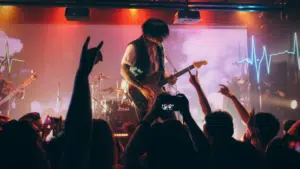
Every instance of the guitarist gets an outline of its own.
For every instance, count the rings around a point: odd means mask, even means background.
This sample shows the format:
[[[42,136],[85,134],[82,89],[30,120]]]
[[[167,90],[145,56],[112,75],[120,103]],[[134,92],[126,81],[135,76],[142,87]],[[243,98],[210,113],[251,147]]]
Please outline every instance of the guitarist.
[[[3,78],[3,72],[0,72],[0,100],[1,100],[7,96],[12,91],[13,91],[14,88],[13,83],[4,79]],[[7,102],[1,105],[0,106],[0,114],[6,115],[7,117],[8,113],[10,107],[9,103],[10,103],[8,100]],[[22,99],[24,98],[25,94],[25,90],[23,90],[17,94],[17,98],[18,97]]]
[[[127,47],[121,63],[121,74],[125,80],[129,83],[129,93],[136,106],[138,110],[138,117],[141,121],[142,119],[149,109],[151,105],[148,104],[148,101],[154,99],[154,93],[152,89],[144,85],[143,80],[159,72],[161,75],[160,80],[162,80],[171,77],[170,85],[175,85],[177,78],[170,76],[165,69],[166,58],[164,49],[162,43],[164,39],[168,37],[169,33],[169,28],[167,24],[163,21],[159,19],[153,18],[149,18],[142,26],[142,35],[137,39],[129,43]],[[138,98],[134,95],[140,92],[144,97],[142,98]],[[136,90],[130,90],[134,88]]]

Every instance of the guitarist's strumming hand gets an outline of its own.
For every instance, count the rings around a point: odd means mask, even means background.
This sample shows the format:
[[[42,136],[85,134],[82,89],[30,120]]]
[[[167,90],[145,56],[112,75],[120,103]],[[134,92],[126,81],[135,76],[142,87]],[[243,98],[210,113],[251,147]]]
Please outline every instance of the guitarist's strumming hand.
[[[154,93],[151,88],[150,88],[146,86],[142,86],[144,87],[140,88],[141,93],[143,94],[145,98],[149,100],[153,100],[154,98]]]

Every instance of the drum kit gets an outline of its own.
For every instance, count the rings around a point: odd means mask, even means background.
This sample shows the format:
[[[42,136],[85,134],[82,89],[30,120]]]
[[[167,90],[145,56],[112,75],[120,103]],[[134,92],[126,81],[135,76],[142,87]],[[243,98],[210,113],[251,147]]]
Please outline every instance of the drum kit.
[[[128,85],[127,81],[122,80],[120,86],[118,81],[116,81],[116,87],[103,88],[105,82],[109,80],[114,80],[114,78],[107,76],[102,73],[96,75],[91,77],[89,81],[90,81],[91,97],[92,102],[93,118],[100,118],[105,120],[110,123],[113,128],[118,128],[122,126],[125,122],[129,121],[133,123],[138,123],[134,105],[132,101],[130,100],[127,89]]]

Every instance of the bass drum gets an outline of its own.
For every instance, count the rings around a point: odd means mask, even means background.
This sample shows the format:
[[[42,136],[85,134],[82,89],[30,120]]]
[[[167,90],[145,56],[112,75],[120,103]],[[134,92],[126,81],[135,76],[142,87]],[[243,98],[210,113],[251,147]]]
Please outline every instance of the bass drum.
[[[138,118],[137,118],[135,109],[131,102],[126,100],[121,100],[123,101],[114,101],[110,107],[111,112],[110,113],[110,122],[112,127],[114,131],[118,131],[122,129],[123,124],[127,122],[131,122],[132,124],[137,125],[138,123]]]

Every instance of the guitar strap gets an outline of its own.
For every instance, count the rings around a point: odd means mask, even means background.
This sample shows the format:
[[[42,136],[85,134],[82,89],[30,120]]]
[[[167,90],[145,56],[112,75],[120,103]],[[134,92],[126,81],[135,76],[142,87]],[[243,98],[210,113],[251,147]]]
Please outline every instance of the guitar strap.
[[[164,56],[165,58],[164,53],[164,49],[162,45],[160,44],[158,45],[157,46],[157,52],[159,59],[159,71],[162,72],[163,72],[162,75],[163,77],[165,69],[164,66]],[[162,76],[161,78],[163,78]]]
[[[159,71],[164,71],[164,49],[162,45],[160,44],[158,45],[157,46],[157,52],[159,59]]]
[[[7,96],[3,93],[2,92],[2,91],[5,86],[5,81],[4,80],[0,80],[0,97],[4,97]]]

